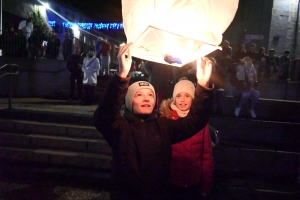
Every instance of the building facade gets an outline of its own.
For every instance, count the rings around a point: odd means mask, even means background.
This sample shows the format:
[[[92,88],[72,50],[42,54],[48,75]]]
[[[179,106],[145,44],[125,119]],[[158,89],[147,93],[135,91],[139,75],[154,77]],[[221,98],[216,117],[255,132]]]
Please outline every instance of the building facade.
[[[239,7],[234,20],[224,34],[224,38],[230,42],[234,50],[238,48],[241,44],[245,44],[247,51],[251,43],[255,43],[258,48],[263,47],[267,50],[275,49],[277,55],[282,55],[285,50],[289,50],[291,52],[290,56],[295,59],[300,57],[300,48],[298,44],[300,35],[298,25],[299,27],[298,15],[299,17],[299,0],[239,0]]]

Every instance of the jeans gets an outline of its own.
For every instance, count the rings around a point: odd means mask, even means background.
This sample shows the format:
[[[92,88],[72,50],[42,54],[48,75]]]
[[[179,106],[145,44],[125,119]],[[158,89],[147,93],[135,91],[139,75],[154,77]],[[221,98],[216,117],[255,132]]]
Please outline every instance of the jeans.
[[[237,107],[241,108],[245,103],[249,101],[249,99],[251,99],[250,108],[251,110],[254,109],[259,99],[260,95],[259,91],[255,90],[240,90],[236,89],[234,90],[233,91],[233,95],[234,97],[238,97],[239,99],[237,106]]]

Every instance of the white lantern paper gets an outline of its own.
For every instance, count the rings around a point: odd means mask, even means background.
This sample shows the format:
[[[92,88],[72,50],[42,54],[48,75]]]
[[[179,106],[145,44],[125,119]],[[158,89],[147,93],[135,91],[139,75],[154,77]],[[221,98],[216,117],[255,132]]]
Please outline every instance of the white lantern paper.
[[[206,55],[221,47],[217,46],[222,42],[222,35],[231,23],[238,7],[238,0],[122,0],[122,10],[124,30],[127,38],[127,43],[133,42],[133,46],[131,50],[132,56],[147,60],[175,66],[179,67],[198,58]]]

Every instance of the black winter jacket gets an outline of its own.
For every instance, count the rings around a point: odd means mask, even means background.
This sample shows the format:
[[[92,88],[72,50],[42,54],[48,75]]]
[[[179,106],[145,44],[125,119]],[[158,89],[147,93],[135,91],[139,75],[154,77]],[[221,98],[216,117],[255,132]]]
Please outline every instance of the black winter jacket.
[[[130,78],[122,78],[115,74],[110,80],[106,89],[94,114],[94,122],[97,129],[100,132],[111,147],[113,152],[112,169],[112,174],[113,188],[111,192],[111,199],[168,199],[169,191],[169,171],[171,156],[171,144],[187,139],[205,127],[208,122],[210,104],[209,97],[211,92],[200,86],[197,86],[194,99],[189,113],[187,117],[174,120],[163,118],[157,118],[154,114],[142,116],[136,115],[128,111],[122,117],[120,111],[127,91]]]

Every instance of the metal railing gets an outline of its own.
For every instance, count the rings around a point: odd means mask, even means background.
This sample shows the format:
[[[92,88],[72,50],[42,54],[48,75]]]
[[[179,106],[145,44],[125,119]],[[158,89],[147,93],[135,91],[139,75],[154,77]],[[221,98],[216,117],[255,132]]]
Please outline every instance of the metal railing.
[[[7,75],[10,75],[10,79],[9,88],[10,86],[9,93],[9,109],[12,109],[12,92],[13,88],[12,87],[13,83],[12,79],[13,75],[18,75],[20,73],[20,69],[19,65],[13,64],[6,64],[0,67],[0,79]]]

